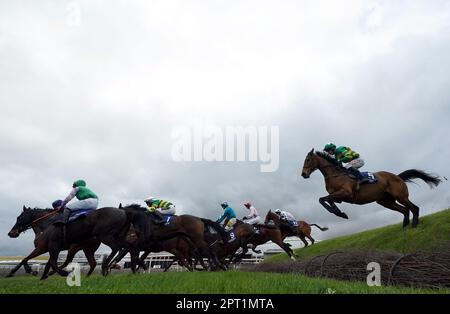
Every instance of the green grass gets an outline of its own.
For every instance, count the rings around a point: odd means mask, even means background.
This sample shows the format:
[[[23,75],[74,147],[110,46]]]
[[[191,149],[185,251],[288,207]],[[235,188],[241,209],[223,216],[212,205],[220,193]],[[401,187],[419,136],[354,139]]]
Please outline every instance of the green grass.
[[[246,294],[299,294],[303,293],[312,294],[319,294],[334,293],[338,294],[357,293],[376,293],[401,293],[405,294],[416,293],[450,293],[450,290],[435,290],[403,288],[390,286],[384,287],[369,287],[365,283],[355,282],[345,282],[328,279],[321,279],[305,277],[300,275],[292,274],[257,273],[236,271],[227,272],[197,272],[193,273],[183,272],[156,273],[135,275],[129,274],[113,275],[106,278],[99,275],[95,275],[89,278],[82,276],[80,287],[69,287],[66,283],[66,279],[61,277],[52,277],[44,282],[35,277],[0,278],[0,294],[15,293],[26,293],[35,294],[48,293],[65,294],[69,293],[96,294],[120,294],[124,293],[137,294],[157,293],[162,294],[175,294],[179,293],[196,294],[227,294],[231,293]]]
[[[301,258],[305,258],[328,253],[333,251],[352,250],[372,250],[393,251],[402,253],[417,252],[419,251],[424,252],[431,251],[438,248],[446,242],[450,242],[450,208],[430,215],[420,217],[420,223],[417,228],[413,229],[410,227],[403,229],[401,224],[396,224],[359,233],[323,241],[305,249],[301,248],[296,250],[296,254]],[[288,259],[286,254],[279,254],[265,260],[264,262],[274,262]]]

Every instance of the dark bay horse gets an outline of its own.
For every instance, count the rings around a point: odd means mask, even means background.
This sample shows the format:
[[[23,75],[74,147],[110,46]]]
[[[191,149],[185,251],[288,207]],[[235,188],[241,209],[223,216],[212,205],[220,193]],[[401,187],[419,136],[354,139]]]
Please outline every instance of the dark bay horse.
[[[231,242],[228,241],[228,234],[220,224],[212,220],[202,218],[202,220],[208,228],[212,228],[216,233],[212,235],[211,231],[207,231],[206,233],[210,240],[208,241],[210,245],[215,251],[222,263],[228,266],[231,263],[239,263],[248,251],[248,247],[247,245],[254,235],[256,234],[254,229],[251,225],[238,220],[233,227],[233,231],[235,235],[235,240]],[[239,249],[240,247],[243,251],[236,257],[236,253]]]
[[[221,264],[216,254],[210,247],[205,238],[204,229],[205,231],[205,225],[201,218],[190,215],[183,215],[173,216],[169,225],[160,225],[155,223],[147,209],[136,204],[132,204],[121,208],[127,215],[131,215],[131,220],[138,238],[141,243],[139,245],[140,248],[145,247],[146,243],[168,239],[177,236],[184,236],[191,241],[194,245],[198,255],[207,257],[214,268],[220,268],[225,269],[224,265]],[[133,252],[134,256],[137,256],[137,252]]]
[[[266,225],[271,221],[277,226],[279,227],[281,231],[283,236],[283,241],[287,237],[295,236],[300,238],[306,248],[309,244],[306,240],[307,237],[311,242],[311,246],[315,243],[315,239],[311,235],[311,226],[315,227],[322,231],[328,230],[328,227],[321,227],[316,224],[310,224],[305,221],[301,220],[297,221],[297,227],[295,227],[295,232],[292,231],[292,228],[283,228],[283,223],[280,216],[270,210],[267,214],[265,220]]]
[[[66,248],[74,244],[81,244],[94,238],[104,244],[110,247],[112,251],[108,258],[115,256],[120,249],[128,245],[125,240],[126,235],[130,226],[130,222],[128,217],[125,212],[117,208],[105,207],[93,211],[83,218],[70,223],[65,227],[55,224],[48,226],[37,238],[35,251],[27,257],[28,259],[42,254],[48,251],[50,255],[49,259],[44,269],[41,279],[46,279],[51,266],[60,276],[67,276],[68,272],[62,269],[58,266],[57,261],[59,253]]]
[[[314,152],[313,148],[306,156],[301,174],[304,179],[309,178],[311,174],[317,169],[321,172],[325,179],[326,190],[330,194],[318,200],[328,211],[344,219],[349,217],[334,204],[343,202],[355,204],[365,204],[376,202],[381,205],[392,210],[400,212],[404,215],[403,224],[403,228],[410,224],[410,210],[413,215],[412,227],[416,227],[419,222],[419,207],[410,201],[408,189],[406,182],[410,182],[414,179],[422,179],[431,187],[437,186],[441,181],[440,177],[432,175],[420,170],[414,169],[407,170],[397,175],[389,172],[382,171],[374,173],[378,181],[375,183],[359,185],[356,180],[349,176],[348,171],[343,167],[332,157],[325,153],[319,152]]]
[[[25,258],[15,267],[11,271],[6,277],[12,277],[17,270],[23,265],[27,273],[38,274],[32,272],[31,268],[28,264],[28,261],[33,258],[47,252],[45,245],[40,245],[40,240],[39,238],[46,228],[59,219],[58,214],[52,209],[34,209],[23,207],[23,211],[17,218],[15,224],[7,235],[12,238],[17,238],[22,233],[31,228],[35,234],[35,238],[34,242],[35,248],[32,253]],[[66,260],[60,268],[65,268],[73,259],[78,251],[83,250],[90,266],[88,276],[93,272],[96,266],[95,253],[101,243],[97,239],[93,238],[77,244],[74,244],[69,247]]]
[[[145,251],[139,258],[137,264],[144,270],[148,269],[145,264],[145,260],[150,253],[155,252],[168,252],[174,255],[174,261],[177,260],[180,265],[185,267],[190,271],[192,271],[192,264],[190,261],[190,254],[195,248],[192,242],[184,236],[179,236],[177,235],[169,239],[150,240],[143,242],[140,241],[135,231],[132,225],[126,239],[134,249],[134,252],[138,252]],[[114,265],[121,261],[130,251],[124,248],[119,253],[114,260],[110,262],[108,269],[112,269]],[[170,265],[165,270],[166,272]]]

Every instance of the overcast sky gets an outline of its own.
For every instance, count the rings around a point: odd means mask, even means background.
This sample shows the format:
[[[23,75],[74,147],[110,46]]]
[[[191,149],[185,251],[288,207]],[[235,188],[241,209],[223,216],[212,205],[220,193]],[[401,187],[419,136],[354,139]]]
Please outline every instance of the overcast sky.
[[[328,226],[330,230],[324,233],[314,230],[312,236],[322,239],[402,221],[401,215],[376,204],[361,206],[341,205],[351,219],[343,220],[329,213],[319,205],[318,198],[326,194],[322,177],[317,171],[307,181],[298,175],[306,153],[312,148],[321,149],[327,141],[349,146],[360,152],[366,163],[365,170],[386,170],[397,174],[412,167],[448,176],[450,118],[450,1],[260,1],[12,1],[0,0],[0,255],[25,254],[32,249],[33,234],[29,231],[16,240],[6,237],[23,205],[48,208],[52,201],[67,196],[74,180],[81,178],[100,196],[100,207],[140,201],[150,195],[173,201],[181,212],[214,219],[221,213],[219,202],[228,201],[241,217],[246,211],[242,202],[250,199],[263,214],[269,209],[280,208],[292,211],[299,219]],[[171,155],[174,127],[201,123],[224,129],[229,126],[279,126],[280,166],[277,172],[261,173],[259,162],[175,162]],[[425,184],[409,185],[412,201],[420,206],[422,215],[450,207],[450,194],[447,182],[432,191]]]

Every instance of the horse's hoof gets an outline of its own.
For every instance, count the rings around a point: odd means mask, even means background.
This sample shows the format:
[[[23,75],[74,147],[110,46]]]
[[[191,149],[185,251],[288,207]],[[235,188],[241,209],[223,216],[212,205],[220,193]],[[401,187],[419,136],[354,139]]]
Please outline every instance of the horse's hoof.
[[[5,278],[9,278],[13,277],[13,274],[9,273],[11,274],[6,275]]]
[[[296,261],[296,258],[293,256],[290,257],[292,261]]]
[[[37,271],[33,271],[32,270],[31,275],[36,276],[38,275],[38,272]]]
[[[349,218],[346,213],[342,212],[340,215],[340,217],[344,219],[348,219]]]

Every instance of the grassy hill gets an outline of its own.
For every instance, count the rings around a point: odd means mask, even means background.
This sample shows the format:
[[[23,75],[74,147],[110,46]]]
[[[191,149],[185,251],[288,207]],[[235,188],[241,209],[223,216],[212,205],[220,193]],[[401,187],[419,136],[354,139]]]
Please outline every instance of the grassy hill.
[[[305,258],[328,253],[328,252],[354,249],[392,251],[403,253],[415,252],[420,251],[424,252],[431,251],[438,248],[446,243],[450,243],[450,208],[430,215],[420,217],[420,223],[417,228],[413,229],[409,227],[403,229],[401,223],[336,238],[323,241],[305,249],[301,248],[296,250],[296,254],[301,258]],[[265,260],[265,262],[271,262],[287,260],[287,254],[279,254]]]

